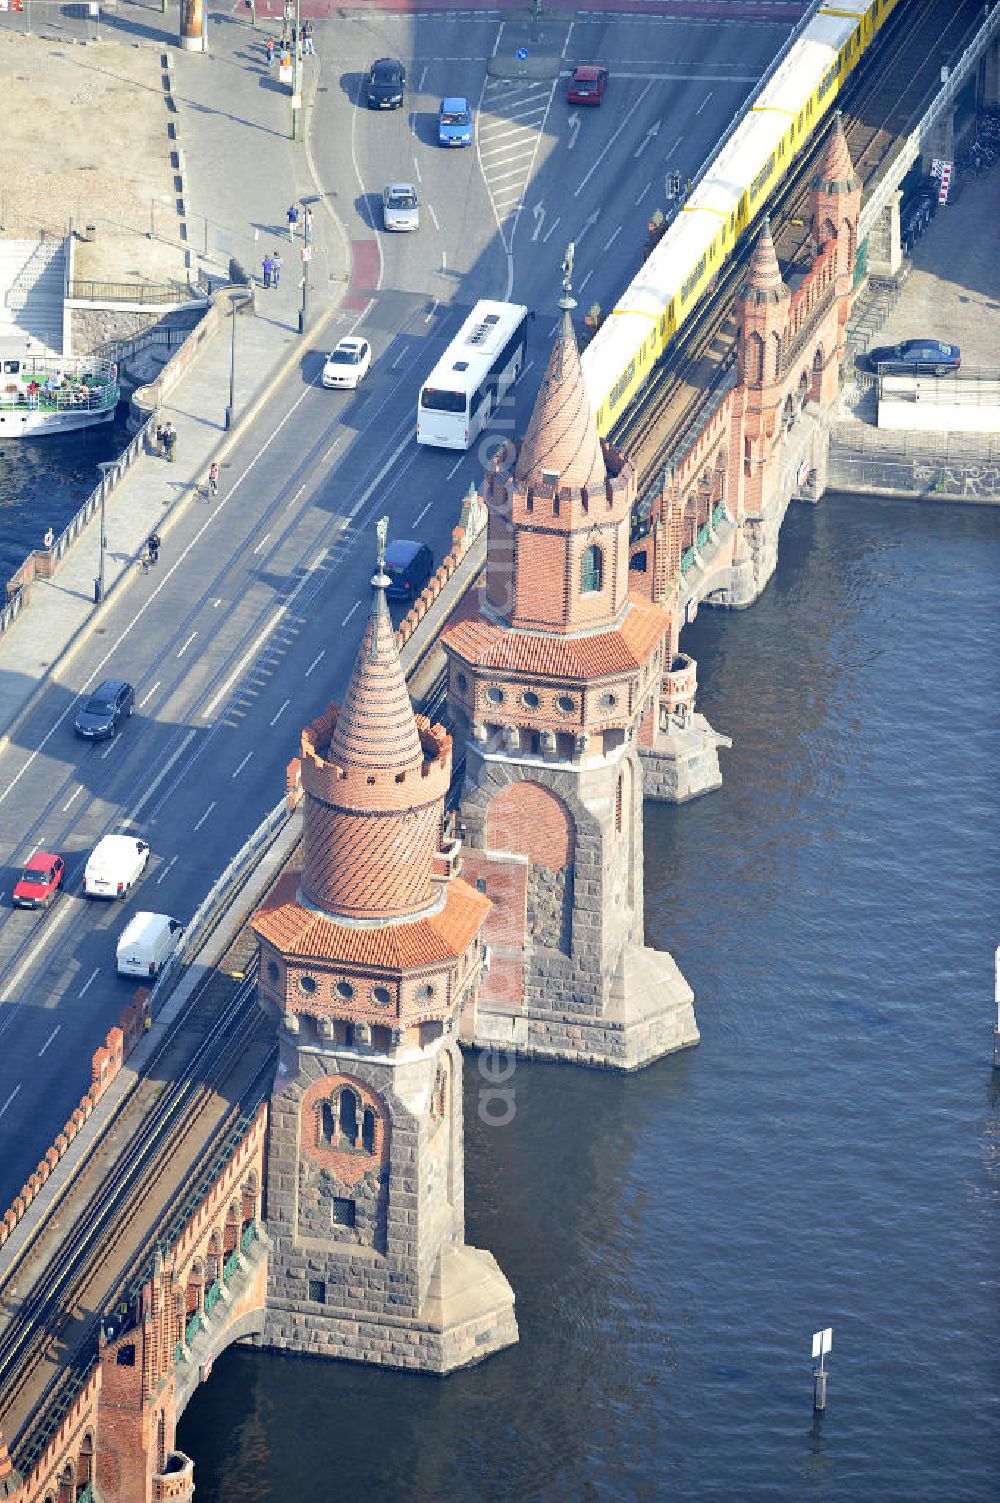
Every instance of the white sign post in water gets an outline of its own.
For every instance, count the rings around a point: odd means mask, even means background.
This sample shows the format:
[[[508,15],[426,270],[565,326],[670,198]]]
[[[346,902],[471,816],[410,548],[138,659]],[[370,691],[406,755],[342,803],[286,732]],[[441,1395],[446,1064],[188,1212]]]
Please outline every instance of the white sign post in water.
[[[814,1411],[824,1411],[826,1404],[826,1393],[827,1375],[824,1365],[825,1356],[832,1348],[832,1327],[813,1334],[812,1342],[812,1354],[813,1360],[819,1359],[819,1366],[814,1371]]]
[[[1000,1069],[1000,945],[995,952],[995,990],[996,1020],[994,1028],[994,1068]]]

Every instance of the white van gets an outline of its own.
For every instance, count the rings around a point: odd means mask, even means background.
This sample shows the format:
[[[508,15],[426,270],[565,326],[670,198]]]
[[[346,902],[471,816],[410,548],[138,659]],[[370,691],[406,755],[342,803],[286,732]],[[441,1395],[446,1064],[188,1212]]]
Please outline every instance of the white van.
[[[177,920],[166,915],[140,911],[131,918],[119,940],[116,953],[118,974],[147,978],[156,977],[184,934],[184,926]]]
[[[149,859],[150,849],[147,842],[134,836],[112,834],[102,838],[94,849],[87,861],[84,876],[84,893],[90,897],[125,898],[144,872]]]

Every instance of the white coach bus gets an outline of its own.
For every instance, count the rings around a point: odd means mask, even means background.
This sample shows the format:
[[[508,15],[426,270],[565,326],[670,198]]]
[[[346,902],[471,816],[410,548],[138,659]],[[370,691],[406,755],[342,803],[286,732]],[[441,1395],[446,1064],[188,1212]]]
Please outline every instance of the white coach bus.
[[[421,388],[417,413],[417,441],[422,444],[464,450],[472,445],[498,403],[519,375],[525,364],[529,312],[525,306],[501,302],[479,301],[473,309]]]

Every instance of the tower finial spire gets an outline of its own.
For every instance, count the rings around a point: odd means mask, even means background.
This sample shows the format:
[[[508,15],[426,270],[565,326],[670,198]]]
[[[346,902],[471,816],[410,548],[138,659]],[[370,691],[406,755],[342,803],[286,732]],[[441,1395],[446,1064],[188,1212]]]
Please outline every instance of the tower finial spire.
[[[374,618],[387,614],[387,605],[384,591],[391,581],[384,571],[385,551],[389,520],[388,516],[383,516],[375,525],[377,553],[376,571],[371,580],[373,595],[370,615]],[[369,656],[372,662],[376,661],[378,656],[378,634],[376,626],[371,635]]]
[[[571,241],[568,245],[562,265],[562,296],[559,301],[560,308],[565,312],[571,311],[576,305],[575,299],[572,298],[572,279],[575,255],[575,244]]]

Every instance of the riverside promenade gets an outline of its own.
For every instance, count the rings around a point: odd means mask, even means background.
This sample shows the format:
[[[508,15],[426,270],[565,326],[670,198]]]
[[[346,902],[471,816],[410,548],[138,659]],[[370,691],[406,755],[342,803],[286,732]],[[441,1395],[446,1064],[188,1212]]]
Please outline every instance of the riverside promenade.
[[[143,453],[110,494],[106,504],[105,600],[138,564],[146,539],[155,529],[163,540],[163,558],[170,558],[171,531],[191,506],[210,504],[203,488],[211,462],[220,464],[220,492],[226,491],[230,459],[243,435],[266,413],[268,397],[309,350],[323,348],[348,283],[349,242],[311,174],[308,147],[290,140],[290,102],[286,89],[261,87],[264,30],[253,30],[249,19],[212,14],[209,54],[186,53],[176,46],[176,16],[161,16],[158,6],[128,4],[103,21],[102,43],[85,51],[113,68],[116,48],[143,44],[171,54],[174,79],[173,90],[185,159],[188,216],[196,227],[200,216],[229,229],[230,252],[245,262],[277,245],[286,262],[279,289],[256,289],[255,312],[238,316],[235,329],[235,395],[233,428],[225,431],[232,355],[228,328],[205,343],[161,408],[179,433],[173,464],[151,452]],[[94,602],[99,563],[99,524],[96,514],[48,580],[35,580],[26,607],[0,639],[0,748],[14,736],[48,674],[69,667],[76,648],[100,623],[104,610]],[[310,267],[310,306],[306,332],[299,335],[301,242],[289,243],[283,212],[292,199],[311,201],[315,217],[314,254]],[[305,73],[306,128],[322,65],[321,55]],[[205,262],[216,275],[228,264],[216,245]],[[112,126],[125,151],[130,123],[125,118]],[[45,132],[45,112],[33,120],[32,129]],[[38,547],[47,523],[40,513]]]

